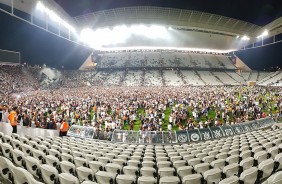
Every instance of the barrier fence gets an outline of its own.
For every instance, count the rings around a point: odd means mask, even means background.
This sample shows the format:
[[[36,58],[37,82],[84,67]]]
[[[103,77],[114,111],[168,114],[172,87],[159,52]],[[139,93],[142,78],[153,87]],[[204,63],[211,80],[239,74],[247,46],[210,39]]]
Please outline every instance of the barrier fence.
[[[20,64],[21,56],[22,55],[18,52],[3,50],[0,49],[0,64],[3,63],[3,64],[6,63],[16,64]]]
[[[110,140],[114,142],[128,143],[151,144],[156,144],[179,143],[185,143],[203,141],[225,137],[232,136],[238,134],[244,133],[259,129],[268,127],[275,123],[273,119],[269,118],[260,119],[248,122],[230,125],[210,127],[211,128],[195,129],[190,130],[170,131],[138,131],[118,130],[114,130],[114,132],[108,132],[94,131],[93,127],[88,127],[75,125],[71,126],[67,134],[68,136],[81,138],[85,138],[105,140]]]

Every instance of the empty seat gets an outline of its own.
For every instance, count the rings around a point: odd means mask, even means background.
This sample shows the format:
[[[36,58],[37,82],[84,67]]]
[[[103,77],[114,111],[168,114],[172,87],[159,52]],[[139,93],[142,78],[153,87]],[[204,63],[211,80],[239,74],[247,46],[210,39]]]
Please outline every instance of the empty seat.
[[[64,173],[69,173],[74,175],[75,171],[75,165],[73,163],[66,161],[61,161],[59,164],[61,172]]]
[[[25,164],[27,171],[31,173],[32,175],[37,176],[38,171],[40,168],[40,164],[39,160],[33,157],[29,156],[28,156],[24,158],[25,160]]]
[[[102,165],[106,165],[106,164],[111,162],[111,160],[109,158],[105,157],[98,157],[98,161],[102,163],[104,164]]]
[[[254,154],[254,156],[255,161],[256,159],[257,165],[261,163],[263,161],[267,159],[267,152],[265,151],[260,151]]]
[[[179,178],[175,176],[168,176],[164,177],[160,178],[160,179],[159,183],[162,184],[179,184],[180,182]]]
[[[141,176],[156,177],[156,170],[152,167],[142,167],[140,170],[140,172]]]
[[[13,183],[18,184],[24,183],[33,184],[38,184],[41,182],[36,181],[33,177],[29,172],[22,168],[13,166],[14,167],[10,167],[11,171],[12,171],[13,179]]]
[[[196,157],[201,159],[201,160],[208,155],[205,153],[198,153],[196,156]]]
[[[193,159],[188,160],[188,163],[189,165],[194,167],[196,165],[201,163],[201,159],[197,158],[193,158]]]
[[[169,161],[170,160],[169,157],[157,157],[156,160],[157,162],[164,161]]]
[[[126,166],[124,167],[123,168],[123,173],[126,175],[138,176],[139,174],[139,169],[137,167],[131,166]]]
[[[49,149],[48,152],[49,154],[55,157],[60,158],[61,153],[57,150],[53,149]]]
[[[252,154],[251,150],[245,150],[247,151],[243,151],[240,153],[240,157],[242,160],[248,158],[249,156],[250,158]]]
[[[223,169],[223,168],[225,165],[225,159],[218,159],[213,161],[212,160],[211,165],[214,169],[215,168]]]
[[[74,163],[76,167],[82,167],[80,166],[87,167],[87,160],[84,158],[79,157],[75,157],[74,159]]]
[[[38,145],[38,150],[39,150],[46,154],[49,153],[48,150],[48,148],[46,146],[42,145]]]
[[[240,176],[240,180],[244,182],[244,184],[254,184],[256,182],[258,173],[258,169],[256,167],[252,167],[242,172]]]
[[[208,163],[201,163],[194,166],[195,171],[199,174],[202,174],[206,171],[210,169],[210,164]]]
[[[170,161],[159,161],[161,162],[157,162],[157,166],[158,168],[169,167],[172,165]]]
[[[250,169],[249,168],[253,167],[254,163],[254,158],[253,157],[249,157],[245,159],[243,159],[240,163],[240,167],[242,168],[242,172],[244,170]]]
[[[224,173],[226,177],[230,177],[234,175],[237,175],[239,171],[239,164],[235,163],[228,165],[224,167],[222,172]]]
[[[13,148],[15,149],[19,149],[20,145],[22,144],[19,140],[15,139],[13,139],[11,143]]]
[[[188,175],[183,178],[182,181],[183,184],[201,184],[202,178],[201,174],[190,174],[192,175]]]
[[[138,184],[156,184],[157,182],[157,180],[153,177],[142,176],[138,178]]]
[[[109,163],[105,165],[105,170],[110,173],[115,174],[121,174],[122,168],[123,167],[117,164],[111,163]]]
[[[56,167],[59,165],[59,159],[56,157],[51,155],[47,155],[45,158],[46,162],[46,164],[51,166]]]
[[[213,156],[205,156],[202,160],[203,162],[210,163],[214,161],[215,159],[215,157]]]
[[[186,155],[183,155],[183,160],[186,160],[188,163],[189,160],[194,158],[194,155],[190,154]]]
[[[86,167],[80,166],[81,167],[77,167],[76,170],[77,175],[80,182],[87,180],[92,181],[93,181],[94,175],[94,173],[92,169]]]
[[[142,163],[142,167],[154,167],[155,166],[155,162],[151,161],[143,161]]]
[[[226,158],[226,162],[229,164],[235,163],[239,163],[239,155],[235,155],[237,154],[233,155],[232,155]]]
[[[113,163],[117,164],[123,167],[124,166],[126,165],[126,161],[122,159],[113,159],[112,162]]]
[[[224,152],[222,153],[220,153],[216,155],[216,158],[219,159],[226,159],[228,157],[228,153]]]
[[[46,184],[55,184],[57,181],[58,177],[58,173],[57,169],[52,166],[45,164],[44,164],[40,166],[41,174],[41,176],[43,180]]]
[[[60,184],[79,184],[79,182],[78,178],[77,178],[72,175],[68,173],[62,173],[58,175],[59,180]]]
[[[173,162],[173,167],[177,168],[176,169],[180,167],[188,165],[186,164],[188,163],[184,160],[178,160]]]
[[[160,168],[158,171],[158,176],[161,178],[167,176],[175,176],[176,174],[176,172],[174,168],[170,167],[163,167],[165,168]]]
[[[46,155],[41,151],[33,149],[32,152],[32,156],[37,159],[39,160],[40,164],[44,163],[45,161],[45,159]],[[29,156],[30,154],[30,150],[26,150],[26,153],[25,156]],[[25,151],[23,151],[24,152],[25,154]]]
[[[8,135],[4,135],[3,137],[4,143],[6,143],[10,144],[12,140],[12,137]]]
[[[11,179],[10,178],[11,173],[11,169],[9,168],[13,167],[13,163],[11,161],[4,157],[0,156],[0,173],[3,178],[7,180]]]
[[[218,168],[214,168],[216,169],[211,169],[207,171],[204,172],[203,176],[205,180],[207,183],[208,184],[218,183],[220,181],[221,177],[221,170]]]
[[[12,150],[12,154],[13,160],[14,161],[16,165],[21,166],[23,166],[24,153],[21,151],[17,149],[13,149],[15,150]]]
[[[3,143],[1,146],[2,150],[2,154],[7,158],[12,160],[12,151],[13,149],[11,145],[7,143]]]
[[[117,176],[110,173],[103,171],[97,171],[99,172],[95,173],[95,176],[98,184],[110,184],[114,183],[116,177]]]
[[[274,167],[274,160],[272,159],[268,159],[266,160],[261,162],[258,166],[258,168],[261,173],[259,177],[261,178],[259,179],[264,179],[268,177],[272,174]]]
[[[180,178],[183,179],[185,176],[190,175],[193,173],[193,167],[191,166],[184,166],[177,168],[177,173]]]
[[[104,167],[103,168],[103,163],[96,161],[93,161],[89,162],[89,164],[90,170],[91,168],[94,173],[95,173],[99,171],[103,171]]]
[[[232,176],[228,178],[226,178],[224,179],[219,182],[219,184],[239,184],[239,178],[236,176]]]
[[[132,184],[136,182],[136,177],[135,177],[131,175],[118,175],[116,178],[116,183],[119,184]]]
[[[282,182],[282,171],[280,171],[270,176],[263,184],[281,184]]]
[[[279,150],[280,149],[276,146],[269,148],[267,151],[269,155],[270,155],[273,160],[277,154],[278,156]]]
[[[140,167],[141,166],[139,161],[135,160],[131,160],[127,161],[127,163],[128,166]]]
[[[276,155],[274,159],[275,161],[275,169],[277,170],[281,170],[282,168],[282,153],[280,153]]]

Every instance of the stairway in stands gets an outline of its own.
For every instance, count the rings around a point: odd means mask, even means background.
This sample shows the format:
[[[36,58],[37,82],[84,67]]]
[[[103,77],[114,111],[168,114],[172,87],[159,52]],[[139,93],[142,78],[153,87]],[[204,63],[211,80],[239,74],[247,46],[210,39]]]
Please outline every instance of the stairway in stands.
[[[126,77],[128,73],[128,69],[127,68],[124,72],[122,77],[121,78],[120,83],[119,81],[119,86],[122,86]]]
[[[242,82],[239,81],[228,73],[228,72],[225,71],[226,76],[227,75],[235,81],[239,83],[240,84]],[[240,75],[239,74],[235,72],[239,77]]]
[[[218,62],[220,65],[221,66],[225,69],[227,69],[224,63],[216,57],[215,57]]]
[[[225,83],[216,75],[211,71],[210,73],[220,82],[223,84]]]
[[[181,79],[184,85],[185,84],[186,86],[187,82],[184,78],[184,75],[183,74],[179,69],[177,73],[178,75]]]
[[[251,81],[250,80],[252,76],[252,71],[251,71],[249,76],[247,80],[247,81]]]
[[[146,72],[145,68],[142,72],[141,81],[141,86],[144,86],[145,80],[145,72]]]
[[[162,86],[166,86],[166,82],[164,76],[164,72],[161,70],[159,70],[159,73],[161,77],[162,85]]]
[[[199,73],[195,70],[194,73],[195,71],[195,73],[204,84],[207,85],[205,81],[204,81]]]

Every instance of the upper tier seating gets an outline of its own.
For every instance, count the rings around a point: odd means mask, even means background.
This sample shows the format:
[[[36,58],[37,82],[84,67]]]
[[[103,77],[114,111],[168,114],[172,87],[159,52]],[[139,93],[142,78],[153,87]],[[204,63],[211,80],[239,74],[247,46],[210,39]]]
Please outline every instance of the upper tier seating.
[[[229,69],[237,69],[227,56],[223,55],[202,54],[198,53],[193,53],[171,52],[120,52],[118,53],[104,53],[101,60],[101,65],[96,66],[99,68],[120,68],[124,67],[128,68],[133,67],[180,67],[201,68],[206,68]]]

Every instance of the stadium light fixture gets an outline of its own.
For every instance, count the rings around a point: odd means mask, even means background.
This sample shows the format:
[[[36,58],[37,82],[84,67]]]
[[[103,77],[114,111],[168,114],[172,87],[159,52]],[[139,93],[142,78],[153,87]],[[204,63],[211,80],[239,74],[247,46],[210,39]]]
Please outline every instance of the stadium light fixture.
[[[59,22],[72,32],[76,32],[75,31],[74,27],[73,27],[68,23],[65,21],[57,14],[52,10],[48,9],[41,1],[37,1],[39,2],[36,5],[36,9],[40,10],[40,11],[45,13],[49,18],[55,22],[56,22],[60,23]]]
[[[41,1],[38,1],[36,5],[36,8],[41,11],[44,12],[45,12],[46,9],[44,5]]]
[[[69,24],[65,21],[63,21],[60,23],[72,32],[75,32],[75,28]]]
[[[251,40],[249,39],[251,38],[245,35],[240,39],[247,41]]]
[[[61,22],[62,20],[54,11],[50,10],[47,12],[51,20],[53,20],[55,22]]]
[[[268,35],[270,33],[266,30],[260,35],[256,37],[258,38],[262,38]]]

